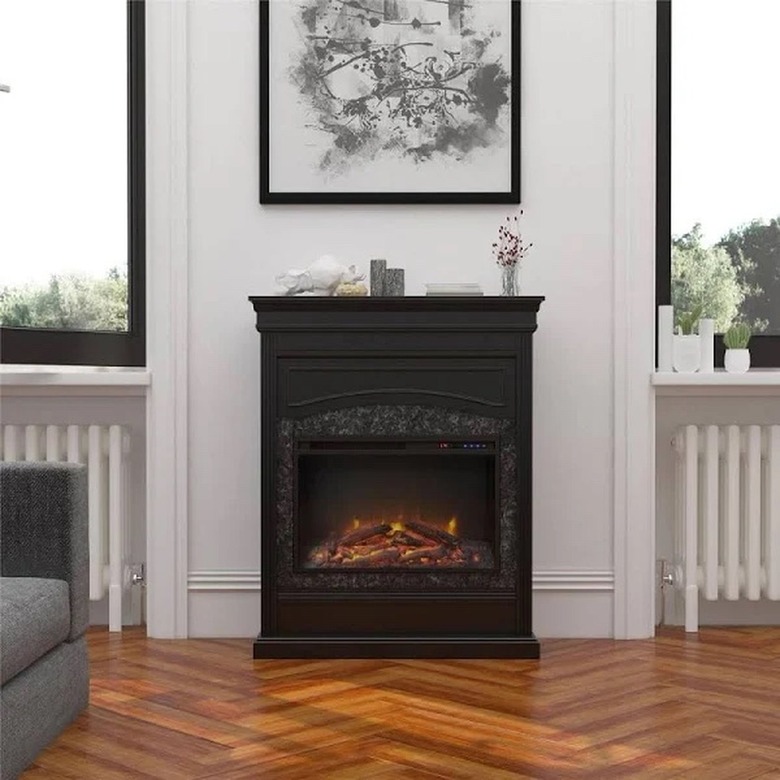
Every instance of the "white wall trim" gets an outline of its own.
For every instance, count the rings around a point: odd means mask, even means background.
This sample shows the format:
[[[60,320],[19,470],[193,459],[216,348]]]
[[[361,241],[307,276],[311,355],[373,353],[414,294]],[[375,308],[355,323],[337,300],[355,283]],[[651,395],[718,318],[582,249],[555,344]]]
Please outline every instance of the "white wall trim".
[[[162,638],[187,637],[188,409],[188,3],[173,2],[146,3],[146,64],[147,334],[147,364],[154,377],[147,404],[147,623],[149,636]]]
[[[697,373],[655,372],[650,375],[651,382],[656,389],[656,394],[668,388],[682,389],[697,392],[703,388],[710,388],[730,390],[739,390],[747,394],[751,393],[757,388],[768,388],[780,392],[780,370],[774,369],[754,368],[743,374],[731,374],[722,369],[717,369],[712,373]]]
[[[549,570],[533,572],[533,591],[612,591],[614,587],[614,574],[607,570]],[[188,578],[188,591],[261,591],[261,576],[259,571],[200,570],[190,572]]]
[[[143,397],[147,395],[147,387],[142,385],[116,385],[112,386],[102,385],[42,385],[38,386],[24,385],[3,385],[1,393],[3,398],[8,398],[12,397],[21,398],[46,397],[51,398],[77,398],[81,397],[104,398],[120,398]]]
[[[103,368],[82,366],[66,367],[9,365],[0,365],[0,387],[20,387],[25,388],[36,387],[115,387],[126,388],[144,387],[151,384],[151,375],[147,368],[121,368],[107,367]]]
[[[202,570],[190,572],[188,579],[188,591],[223,591],[240,590],[261,591],[261,576],[259,571]]]
[[[655,30],[656,0],[614,0],[614,112],[613,353],[613,487],[614,637],[619,638],[650,637],[654,632],[655,529],[654,490],[654,401],[649,376],[654,367],[655,210]]]
[[[532,576],[532,586],[534,591],[614,591],[614,573],[607,570],[548,570],[534,572]]]

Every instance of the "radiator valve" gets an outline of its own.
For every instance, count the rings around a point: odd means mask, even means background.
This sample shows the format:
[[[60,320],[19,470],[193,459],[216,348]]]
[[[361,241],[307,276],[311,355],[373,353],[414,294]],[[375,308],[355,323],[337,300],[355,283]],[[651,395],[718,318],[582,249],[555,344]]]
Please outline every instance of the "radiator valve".
[[[125,573],[125,582],[127,587],[138,585],[145,586],[146,582],[145,577],[145,563],[137,563],[126,566]]]

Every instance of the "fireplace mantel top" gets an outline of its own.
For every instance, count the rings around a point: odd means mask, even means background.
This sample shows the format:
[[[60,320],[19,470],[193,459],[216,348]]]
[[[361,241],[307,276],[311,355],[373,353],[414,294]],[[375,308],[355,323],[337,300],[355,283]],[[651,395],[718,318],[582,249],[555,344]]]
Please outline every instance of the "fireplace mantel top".
[[[536,329],[536,314],[545,298],[540,296],[519,296],[515,297],[495,296],[412,296],[390,297],[352,296],[333,297],[317,296],[248,296],[257,315],[257,331],[288,330],[315,327],[345,329],[428,328],[433,327],[459,330],[484,329],[532,331]]]

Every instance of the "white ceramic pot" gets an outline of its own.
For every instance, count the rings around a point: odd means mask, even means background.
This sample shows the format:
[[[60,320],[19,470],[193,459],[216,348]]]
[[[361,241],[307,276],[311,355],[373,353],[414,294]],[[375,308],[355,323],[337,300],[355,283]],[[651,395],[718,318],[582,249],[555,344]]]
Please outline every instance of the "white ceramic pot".
[[[750,367],[750,353],[748,348],[743,349],[728,349],[725,351],[724,364],[726,371],[730,373],[746,373]]]
[[[701,363],[701,355],[700,340],[699,335],[675,335],[673,342],[673,366],[675,371],[683,373],[690,373],[698,371]]]

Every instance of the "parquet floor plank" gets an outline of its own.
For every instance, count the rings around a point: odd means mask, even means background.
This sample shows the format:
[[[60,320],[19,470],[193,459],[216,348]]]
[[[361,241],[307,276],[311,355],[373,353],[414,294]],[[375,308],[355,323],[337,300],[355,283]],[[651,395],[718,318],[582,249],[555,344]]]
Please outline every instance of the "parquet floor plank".
[[[717,780],[729,780],[733,778],[749,777],[772,771],[775,767],[775,763],[758,755],[749,748],[735,753],[734,745],[724,741],[719,737],[704,737],[698,739],[687,747],[686,757],[694,765],[686,774],[681,774],[680,778],[687,776]]]
[[[290,660],[252,661],[250,640],[149,641],[138,628],[114,636],[100,629],[90,630],[91,700],[89,709],[38,758],[23,780],[117,780],[121,778],[154,778],[158,780],[320,780],[423,780],[617,778],[732,780],[780,780],[780,628],[705,628],[695,637],[667,628],[656,639],[627,642],[603,640],[545,640],[541,662],[502,660]]]
[[[490,778],[494,780],[518,780],[516,778],[531,777],[518,772],[487,765],[483,762],[435,750],[419,749],[410,745],[385,741],[379,748],[372,751],[373,755],[390,760],[399,765],[431,773],[435,776],[455,780],[466,780],[470,778]]]

